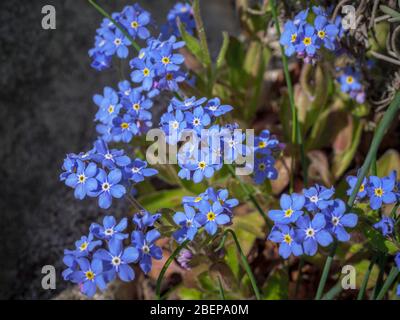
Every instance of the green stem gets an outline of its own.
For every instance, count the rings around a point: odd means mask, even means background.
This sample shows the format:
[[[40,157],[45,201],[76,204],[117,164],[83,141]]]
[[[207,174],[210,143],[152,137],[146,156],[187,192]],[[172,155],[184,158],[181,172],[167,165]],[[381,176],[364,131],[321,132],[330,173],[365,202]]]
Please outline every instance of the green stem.
[[[257,300],[261,300],[261,296],[254,276],[252,272],[249,264],[246,257],[243,252],[241,248],[240,244],[234,231],[230,229],[227,229],[224,233],[220,244],[216,250],[215,248],[215,252],[219,250],[224,246],[228,233],[231,234],[235,242],[237,250],[239,254],[244,268],[249,278],[255,294]]]
[[[348,200],[347,205],[348,209],[351,210],[354,204],[358,191],[359,190],[363,180],[367,173],[370,167],[373,160],[376,155],[380,144],[387,130],[393,121],[398,118],[396,116],[400,108],[400,93],[398,92],[388,108],[385,113],[376,130],[369,150],[363,165],[360,170],[357,180],[351,195]],[[333,259],[336,250],[337,244],[335,244],[331,253],[328,257],[325,263],[323,274],[320,280],[316,297],[316,299],[320,299],[324,290],[327,278]]]
[[[382,300],[385,295],[390,288],[392,284],[398,276],[399,272],[398,268],[395,265],[391,270],[384,284],[377,297],[376,296],[376,300]]]
[[[385,272],[385,267],[387,260],[387,255],[382,253],[379,258],[379,272],[378,277],[376,282],[375,287],[373,291],[371,296],[371,300],[376,299],[377,296],[382,287],[384,274]]]
[[[224,300],[226,300],[224,291],[221,281],[220,277],[218,276],[219,291],[221,299]]]
[[[189,240],[186,240],[177,247],[170,256],[165,263],[161,271],[157,280],[156,287],[156,297],[159,301],[161,298],[160,294],[161,288],[161,284],[164,276],[168,268],[172,262],[178,254],[189,242]]]
[[[284,47],[280,44],[283,67],[286,83],[288,90],[289,101],[291,110],[292,118],[292,135],[291,139],[292,145],[298,145],[300,149],[300,154],[303,173],[303,178],[304,184],[306,187],[308,183],[307,164],[306,157],[299,124],[298,122],[297,111],[294,98],[294,92],[289,70],[288,64],[288,60],[286,56]],[[273,17],[278,38],[280,38],[281,34],[277,12],[276,0],[270,0],[270,4]],[[295,160],[293,155],[292,157],[291,166],[290,190],[293,191],[294,177],[294,164]]]
[[[140,47],[129,34],[122,25],[118,23],[115,19],[113,19],[111,15],[106,12],[102,7],[95,2],[95,0],[88,0],[89,3],[100,13],[105,17],[109,19],[127,38],[131,43],[134,48],[139,52],[140,51]]]
[[[271,223],[267,218],[264,212],[264,211],[254,195],[252,194],[248,188],[239,177],[236,176],[234,169],[231,165],[227,165],[228,168],[233,178],[235,178],[239,183],[242,189],[246,194],[249,199],[253,204],[257,210],[264,220],[269,229],[273,228]]]
[[[336,240],[331,249],[329,256],[328,256],[324,266],[323,272],[318,286],[317,293],[315,298],[316,300],[320,300],[323,294],[328,275],[329,275],[330,268],[333,261],[334,256],[336,252],[337,244]]]
[[[366,291],[369,279],[371,273],[376,260],[376,257],[374,257],[371,261],[367,270],[364,276],[359,293],[358,292],[357,300],[362,300]]]

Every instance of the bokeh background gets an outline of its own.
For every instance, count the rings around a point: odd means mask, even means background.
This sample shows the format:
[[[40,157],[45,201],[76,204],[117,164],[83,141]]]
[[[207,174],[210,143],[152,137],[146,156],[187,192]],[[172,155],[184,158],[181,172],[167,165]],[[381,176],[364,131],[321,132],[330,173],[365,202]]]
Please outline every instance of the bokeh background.
[[[87,231],[89,224],[93,221],[100,221],[102,214],[93,200],[76,201],[71,191],[57,180],[65,153],[88,150],[95,138],[95,129],[92,120],[97,109],[92,100],[93,94],[101,92],[106,85],[115,87],[120,79],[116,70],[112,69],[100,73],[90,68],[90,60],[86,52],[92,47],[95,31],[103,18],[84,0],[34,0],[30,1],[0,0],[0,7],[0,177],[0,299],[45,299],[57,297],[68,285],[59,277],[63,269],[62,261],[63,249],[73,246],[74,241]],[[225,30],[232,34],[237,33],[239,28],[234,9],[234,0],[201,0],[202,12],[211,50],[214,56],[222,41],[221,31]],[[143,0],[137,2],[152,13],[154,19],[161,25],[168,11],[176,1],[166,0]],[[44,265],[54,265],[57,271],[57,290],[43,290],[41,286],[41,270]],[[45,30],[41,29],[42,7],[51,3],[56,9],[57,30]],[[120,11],[124,5],[134,2],[118,0],[109,1],[99,0],[100,4],[109,12]],[[117,217],[125,215],[128,207],[122,200],[113,205],[113,214]]]

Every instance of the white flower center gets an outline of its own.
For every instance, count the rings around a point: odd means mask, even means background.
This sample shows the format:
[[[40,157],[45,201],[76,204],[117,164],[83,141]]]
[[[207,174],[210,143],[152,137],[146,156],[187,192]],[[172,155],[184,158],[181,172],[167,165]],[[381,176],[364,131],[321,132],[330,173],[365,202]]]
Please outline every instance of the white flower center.
[[[86,180],[86,176],[84,174],[80,174],[79,176],[78,174],[78,183],[84,183]]]
[[[102,185],[102,190],[104,191],[108,191],[110,188],[110,184],[108,182],[104,182]]]
[[[138,173],[140,170],[141,169],[137,167],[133,167],[131,170],[132,173]]]
[[[338,225],[340,220],[339,219],[338,217],[332,217],[332,224],[336,226],[337,225]]]
[[[309,238],[314,237],[315,233],[315,230],[313,228],[309,227],[309,228],[305,230],[306,236]]]
[[[148,245],[146,243],[142,248],[143,253],[148,254],[150,251],[150,249]]]
[[[112,264],[115,266],[119,266],[121,263],[121,259],[118,257],[113,257],[112,260]]]
[[[315,195],[310,197],[310,201],[314,203],[317,203],[319,199],[318,196]]]
[[[105,230],[105,234],[108,236],[109,236],[113,235],[114,231],[112,228],[109,228]]]
[[[105,158],[109,160],[111,160],[113,158],[112,154],[108,153],[106,155],[105,153]]]
[[[122,41],[121,39],[117,38],[114,40],[114,44],[117,46],[121,45]]]

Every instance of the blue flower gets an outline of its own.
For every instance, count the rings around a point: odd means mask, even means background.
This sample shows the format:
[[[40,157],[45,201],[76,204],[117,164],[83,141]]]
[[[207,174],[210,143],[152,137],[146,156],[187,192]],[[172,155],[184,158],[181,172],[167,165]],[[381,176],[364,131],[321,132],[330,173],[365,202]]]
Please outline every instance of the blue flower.
[[[98,189],[91,192],[93,196],[98,196],[98,203],[101,208],[106,209],[110,208],[112,202],[112,198],[120,198],[126,193],[126,189],[123,185],[119,184],[122,178],[122,174],[119,169],[115,169],[111,171],[107,174],[105,170],[99,168],[99,172],[96,178],[99,183]]]
[[[188,127],[193,129],[199,134],[200,134],[202,129],[210,124],[211,120],[209,115],[205,112],[204,111],[203,107],[199,106],[194,109],[193,113],[189,111],[185,112],[185,117]]]
[[[216,233],[219,225],[225,225],[230,223],[231,219],[229,215],[225,214],[223,208],[219,202],[214,202],[213,204],[207,203],[203,203],[200,207],[200,214],[196,216],[196,219],[199,224],[204,226],[205,229],[208,234],[213,235]]]
[[[96,223],[92,223],[90,227],[90,232],[100,239],[110,240],[113,239],[122,240],[127,238],[129,234],[121,233],[126,229],[127,225],[127,218],[123,218],[117,225],[116,219],[112,216],[105,216],[103,219],[103,226]]]
[[[95,143],[95,148],[96,152],[93,156],[94,159],[105,167],[109,169],[114,169],[117,167],[124,167],[128,165],[131,161],[129,157],[124,154],[124,150],[109,149],[107,143],[102,139],[98,139]]]
[[[217,191],[214,190],[216,189],[209,187],[206,192],[208,196],[207,200],[208,199],[213,202],[219,202],[224,209],[227,213],[231,214],[232,212],[233,207],[235,207],[239,204],[238,200],[234,198],[228,199],[229,194],[227,189],[221,189]]]
[[[131,83],[129,81],[125,80],[122,81],[118,83],[119,94],[120,98],[128,97],[132,91]]]
[[[381,209],[382,203],[386,204],[390,204],[396,202],[396,196],[393,191],[395,184],[395,180],[392,176],[381,178],[374,176],[369,176],[369,185],[367,189],[368,195],[370,198],[370,205],[373,210]]]
[[[254,180],[257,184],[261,184],[267,179],[273,180],[277,178],[278,174],[277,170],[274,166],[275,162],[275,160],[272,156],[266,155],[265,156],[259,157],[255,157],[254,170],[255,168]]]
[[[180,110],[184,111],[200,106],[207,100],[205,97],[198,99],[197,98],[193,96],[193,97],[186,99],[183,101],[181,101],[176,98],[172,98],[171,103],[168,108],[169,110],[168,109],[169,112],[175,109],[176,110]]]
[[[96,292],[97,286],[102,290],[106,290],[106,283],[104,278],[102,274],[103,268],[101,260],[97,259],[93,259],[91,264],[88,259],[84,258],[78,258],[78,262],[80,269],[79,271],[75,271],[71,276],[73,282],[81,284],[81,292],[90,297],[94,296]]]
[[[317,184],[309,189],[304,189],[304,195],[306,199],[306,203],[305,206],[308,211],[317,211],[318,209],[322,210],[333,204],[333,200],[330,200],[333,195],[334,195],[335,191],[334,187],[329,188],[329,189],[323,186]]]
[[[184,115],[181,110],[177,110],[174,115],[171,111],[170,113],[166,113],[161,117],[160,124],[167,137],[165,138],[169,144],[177,144],[181,137],[183,130],[186,129],[186,123]]]
[[[179,37],[180,36],[180,32],[178,28],[177,22],[178,18],[183,25],[185,29],[189,34],[193,34],[193,32],[196,26],[193,14],[192,7],[187,3],[182,3],[178,2],[168,13],[167,18],[167,23],[162,28],[162,38],[166,38],[172,35]]]
[[[374,228],[380,230],[383,236],[388,236],[393,234],[395,222],[393,218],[385,216],[383,216],[381,220],[373,225]]]
[[[96,164],[91,162],[86,165],[83,161],[77,160],[76,163],[76,172],[69,174],[65,181],[66,185],[75,189],[74,194],[75,198],[82,200],[90,192],[96,189],[98,185],[96,180],[94,177],[97,173],[98,169]]]
[[[361,76],[359,72],[358,72],[354,69],[350,67],[346,67],[341,75],[338,80],[339,82],[341,87],[341,91],[345,93],[349,93],[353,91],[358,91],[362,89],[362,86],[360,80]]]
[[[97,250],[94,254],[94,259],[97,259],[105,261],[105,270],[107,274],[107,280],[112,281],[116,275],[123,281],[128,282],[134,280],[135,276],[134,270],[129,266],[129,263],[133,263],[137,261],[139,257],[139,253],[137,249],[133,247],[123,247],[122,241],[114,238],[108,242],[109,250],[101,249]]]
[[[134,40],[137,36],[141,39],[146,39],[150,36],[150,32],[146,27],[150,22],[150,13],[146,11],[142,10],[138,11],[132,6],[127,6],[123,12],[124,16],[121,20],[122,24],[133,38]]]
[[[127,114],[126,114],[122,116],[124,117],[118,117],[113,120],[113,126],[112,130],[113,138],[115,142],[119,142],[121,141],[126,143],[130,142],[134,135],[138,134],[139,130],[131,115]]]
[[[157,230],[153,229],[144,234],[142,231],[132,231],[132,243],[139,251],[140,267],[145,274],[151,271],[152,265],[152,258],[158,260],[162,259],[162,252],[161,248],[155,245],[154,242],[160,237],[160,233]]]
[[[229,105],[221,105],[220,100],[219,98],[213,98],[208,101],[205,107],[206,111],[211,115],[209,116],[217,117],[221,116],[233,110],[233,107]]]
[[[147,168],[147,162],[139,159],[135,159],[125,168],[125,172],[127,176],[127,178],[135,182],[136,183],[143,181],[144,181],[145,177],[156,175],[159,172],[155,169],[149,168]]]
[[[63,263],[68,267],[62,272],[62,276],[65,281],[74,281],[74,279],[72,279],[72,274],[77,271],[78,271],[79,267],[76,256],[72,252],[68,250],[64,250],[64,252]]]
[[[309,9],[307,9],[300,11],[294,18],[293,23],[297,26],[303,26],[307,23],[307,19],[309,11]]]
[[[153,87],[153,83],[155,75],[155,71],[154,66],[149,60],[145,59],[135,58],[130,63],[131,68],[134,70],[131,74],[131,78],[133,82],[137,83],[141,83],[144,90],[148,91],[149,90]]]
[[[102,71],[111,67],[112,56],[108,56],[101,52],[100,52],[96,49],[92,49],[90,50],[89,51],[89,55],[91,59],[92,57],[91,67],[99,71]]]
[[[151,119],[152,117],[151,113],[147,110],[151,108],[153,106],[153,102],[140,92],[137,90],[132,90],[128,98],[123,99],[123,104],[125,108],[130,115],[135,118],[142,119]]]
[[[111,123],[114,118],[118,115],[120,110],[122,106],[119,102],[119,97],[116,91],[109,87],[105,87],[103,91],[103,96],[99,94],[94,95],[93,98],[94,103],[99,106],[99,109],[95,116],[95,120],[107,124]]]
[[[292,253],[296,256],[299,256],[303,254],[303,250],[301,245],[295,239],[295,234],[294,230],[290,227],[286,225],[274,225],[273,229],[272,229],[268,239],[276,243],[280,243],[279,249],[279,253],[282,258],[287,259]]]
[[[327,17],[320,15],[315,18],[314,24],[318,38],[318,42],[319,42],[324,45],[327,49],[332,51],[335,50],[335,43],[334,43],[339,31],[336,25],[334,24],[329,23]]]
[[[368,181],[366,177],[364,177],[364,178],[357,194],[357,198],[362,199],[367,195],[367,189]],[[356,184],[358,178],[354,176],[348,176],[346,179],[347,182],[350,187],[347,191],[347,195],[350,196],[352,193]]]
[[[132,220],[135,224],[140,230],[143,230],[149,227],[153,227],[155,223],[161,216],[161,214],[157,213],[155,214],[151,214],[147,211],[139,211],[141,212],[135,214]]]
[[[269,210],[268,215],[275,223],[282,224],[286,224],[290,223],[295,222],[299,219],[299,217],[303,215],[303,211],[302,210],[305,203],[305,199],[303,195],[294,193],[290,195],[283,194],[280,199],[281,210]]]
[[[113,30],[108,30],[104,32],[103,36],[106,43],[104,45],[104,50],[105,54],[110,56],[111,55],[117,54],[118,57],[124,59],[122,58],[127,58],[129,51],[127,47],[131,44],[128,38],[126,38],[124,34],[118,29]]]
[[[179,91],[179,87],[178,84],[186,80],[187,76],[186,74],[181,71],[173,71],[167,73],[160,78],[158,83],[157,86],[160,90],[165,90],[175,92]]]
[[[75,251],[72,251],[71,254],[72,254],[76,257],[80,257],[87,256],[98,246],[102,244],[102,241],[98,240],[94,240],[93,234],[91,233],[90,232],[88,236],[82,236],[81,239],[75,242],[75,247],[76,247]]]
[[[285,48],[285,55],[290,57],[291,56],[296,52],[296,46],[297,46],[299,42],[298,35],[298,26],[297,26],[291,21],[287,21],[284,26],[284,31],[281,36],[280,40],[280,44]]]
[[[319,47],[316,40],[317,40],[317,36],[314,27],[310,25],[305,25],[301,30],[299,33],[300,35],[299,42],[295,47],[297,52],[302,55],[306,54],[309,56],[314,56],[316,52],[316,51]]]
[[[173,234],[173,235],[179,244],[188,239],[192,241],[197,233],[198,230],[202,225],[195,219],[196,215],[195,209],[187,205],[184,205],[184,212],[176,212],[173,218],[174,222],[182,228]]]
[[[326,223],[324,215],[318,212],[311,221],[309,216],[300,216],[296,222],[298,229],[295,230],[296,236],[296,240],[301,243],[303,243],[304,253],[310,256],[312,256],[316,254],[318,247],[318,243],[322,246],[327,246],[332,243],[333,239],[331,235],[328,231],[324,229]]]
[[[327,225],[328,230],[330,230],[332,234],[334,234],[338,240],[344,242],[350,240],[350,234],[346,231],[345,227],[351,227],[349,228],[355,227],[358,221],[357,215],[353,213],[346,213],[346,208],[345,203],[341,200],[335,200],[333,205],[329,207],[325,210],[323,212],[325,215],[328,222]]]
[[[174,53],[173,49],[173,45],[170,41],[166,41],[156,50],[151,53],[152,57],[155,61],[155,67],[157,75],[163,75],[169,72],[175,71],[179,71],[180,66],[184,61],[184,57],[180,54]]]
[[[182,169],[178,172],[178,176],[184,179],[190,180],[192,178],[194,183],[199,183],[205,178],[211,178],[214,174],[217,167],[216,165],[212,163],[212,154],[205,152],[198,152],[198,160],[194,160],[190,159],[184,163],[178,161],[179,165]]]
[[[275,138],[271,136],[269,130],[263,130],[260,134],[260,135],[255,138],[255,147],[254,149],[255,153],[266,154],[270,155],[274,150],[278,148],[279,144],[279,141]]]

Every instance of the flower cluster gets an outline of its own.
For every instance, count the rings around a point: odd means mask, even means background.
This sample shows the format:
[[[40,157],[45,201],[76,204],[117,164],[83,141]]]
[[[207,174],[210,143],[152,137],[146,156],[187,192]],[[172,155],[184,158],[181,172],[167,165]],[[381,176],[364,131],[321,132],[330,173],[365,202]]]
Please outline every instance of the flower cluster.
[[[148,96],[153,97],[159,94],[161,90],[172,91],[178,91],[178,84],[186,79],[186,74],[181,71],[181,66],[184,61],[184,56],[176,52],[176,50],[183,47],[185,43],[181,41],[177,41],[175,36],[171,36],[170,38],[164,41],[152,38],[147,41],[147,47],[141,49],[138,56],[130,61],[130,66],[132,70],[131,75],[131,80],[135,83],[140,84],[139,91],[148,91]]]
[[[128,57],[129,51],[128,47],[132,44],[130,40],[125,33],[120,30],[122,27],[130,37],[130,38],[134,40],[138,38],[143,39],[149,38],[150,34],[149,30],[147,28],[151,21],[151,17],[150,13],[142,9],[137,3],[131,6],[127,6],[120,12],[112,14],[112,19],[119,24],[120,29],[108,18],[103,19],[101,26],[97,30],[95,40],[94,48],[89,50],[89,55],[92,60],[92,67],[100,71],[109,68],[111,64],[112,57],[116,54],[118,58],[124,59]]]
[[[368,199],[370,204],[371,209],[376,210],[380,209],[383,204],[394,204],[400,200],[399,183],[397,180],[397,175],[395,171],[392,171],[388,176],[380,178],[376,176],[370,176],[364,178],[360,187],[357,193],[356,199],[359,200]],[[347,194],[351,195],[353,191],[357,181],[357,177],[353,176],[348,176],[346,180],[350,188],[347,190]]]
[[[333,199],[334,189],[316,185],[308,189],[304,189],[303,194],[298,194],[294,193],[290,195],[282,194],[280,201],[281,210],[270,210],[268,215],[275,223],[268,238],[274,242],[279,243],[279,254],[286,260],[291,254],[298,256],[305,254],[313,257],[317,253],[318,245],[325,247],[332,243],[334,237],[339,241],[349,241],[350,235],[346,229],[354,227],[357,223],[358,219],[357,215],[353,213],[347,213],[345,203],[339,199]]]
[[[364,103],[366,94],[363,86],[361,82],[361,72],[355,68],[350,66],[338,70],[339,76],[337,80],[340,86],[342,92],[348,94],[351,98],[355,100],[359,103]]]
[[[254,172],[254,180],[257,184],[261,184],[267,179],[273,180],[277,178],[278,173],[275,167],[275,159],[273,156],[274,152],[281,150],[283,147],[275,137],[271,135],[268,130],[263,130],[255,139],[254,153],[255,157]]]
[[[163,38],[167,38],[173,35],[177,37],[181,37],[178,25],[178,20],[189,34],[193,34],[194,30],[196,26],[193,14],[193,10],[190,4],[178,2],[169,12],[167,16],[167,23],[162,26],[161,33]]]
[[[127,246],[123,243],[130,235],[124,232],[128,224],[128,218],[123,218],[118,224],[114,216],[105,216],[103,220],[103,225],[93,223],[90,227],[89,235],[83,237],[75,243],[75,250],[64,250],[64,264],[68,267],[62,272],[63,279],[79,285],[81,292],[90,297],[96,293],[97,287],[101,290],[105,290],[108,283],[112,281],[117,277],[121,280],[127,282],[134,280],[135,276],[135,272],[131,265],[137,262],[144,273],[148,273],[152,267],[152,259],[162,259],[162,250],[154,243],[161,235],[156,229],[152,228],[159,217],[159,214],[153,215],[147,212],[142,212],[135,215],[133,219],[136,228],[131,234],[131,243]]]
[[[119,83],[119,90],[117,91],[109,87],[104,87],[103,95],[97,94],[93,96],[93,101],[99,108],[94,121],[99,122],[96,128],[102,139],[108,142],[120,142],[129,143],[134,136],[144,134],[152,125],[152,115],[149,110],[153,105],[152,101],[147,95],[136,88],[132,89],[128,81],[123,81]]]
[[[173,218],[174,222],[181,228],[172,235],[178,243],[188,240],[192,241],[200,230],[204,227],[204,230],[211,236],[215,235],[219,226],[223,226],[231,223],[233,208],[238,205],[238,200],[233,198],[229,199],[229,195],[226,189],[215,190],[214,188],[208,188],[205,192],[195,197],[183,197],[182,202],[185,212],[176,212]]]
[[[284,26],[284,31],[281,36],[280,43],[284,46],[286,55],[291,56],[296,53],[298,57],[303,58],[305,62],[310,63],[317,60],[319,51],[324,48],[330,51],[336,51],[338,46],[337,38],[342,35],[341,24],[341,19],[339,16],[333,24],[329,20],[327,11],[320,7],[313,6],[312,10],[316,17],[313,19],[308,9],[302,11],[297,14],[294,19],[286,22]]]
[[[147,168],[147,163],[138,159],[132,160],[126,155],[123,150],[109,149],[108,145],[103,139],[99,139],[94,143],[94,147],[88,153],[72,154],[68,154],[64,161],[63,166],[64,171],[60,176],[60,180],[65,182],[66,185],[75,189],[74,194],[76,198],[82,200],[87,196],[92,197],[98,197],[98,203],[101,208],[106,209],[110,208],[113,198],[121,198],[126,194],[127,188],[136,183],[143,181],[144,177],[148,177],[157,174],[157,170],[153,169]]]

